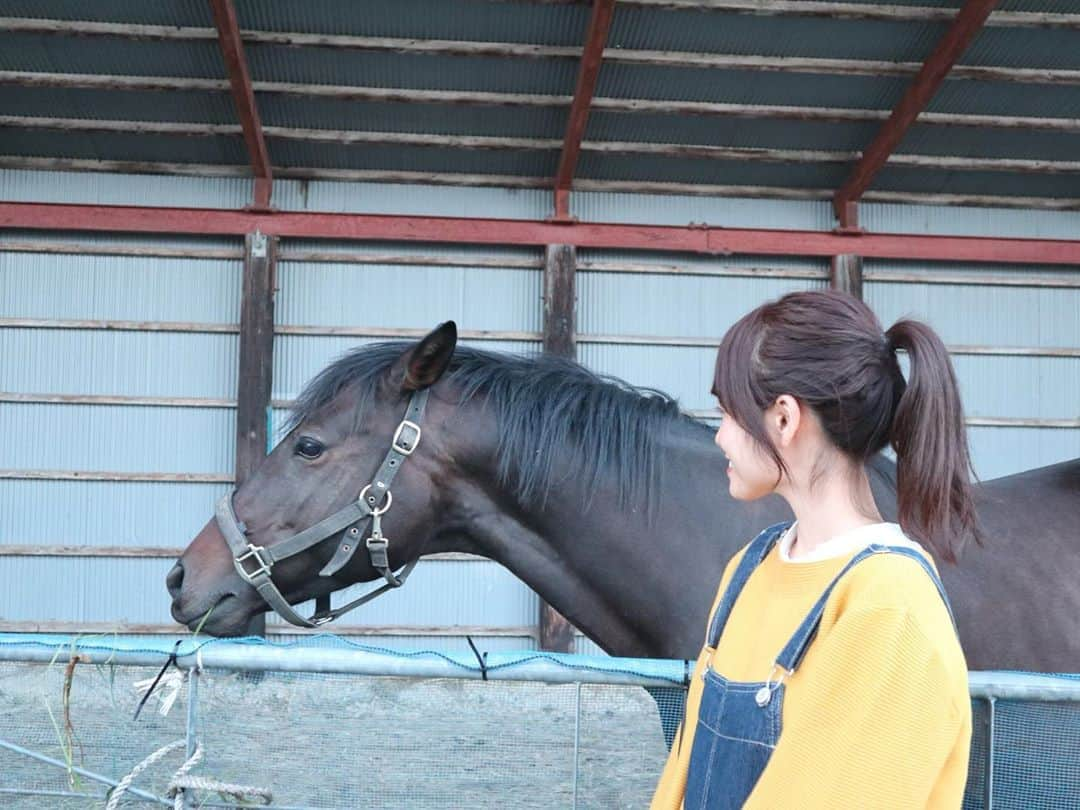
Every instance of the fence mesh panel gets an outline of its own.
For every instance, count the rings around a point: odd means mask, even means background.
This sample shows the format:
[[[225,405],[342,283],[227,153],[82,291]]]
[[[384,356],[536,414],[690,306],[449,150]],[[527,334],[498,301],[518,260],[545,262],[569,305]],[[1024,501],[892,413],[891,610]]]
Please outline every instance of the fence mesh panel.
[[[273,790],[273,807],[312,809],[386,807],[637,808],[647,806],[685,706],[685,688],[674,684],[670,687],[468,679],[245,672],[211,668],[198,676],[194,735],[206,754],[194,775]],[[188,735],[188,681],[177,669],[165,679],[136,721],[132,718],[141,695],[134,684],[153,678],[161,667],[69,662],[70,649],[61,648],[51,663],[0,662],[0,808],[102,808],[110,787],[75,771],[69,764],[116,783],[153,752]],[[1080,701],[1043,702],[996,699],[993,708],[993,808],[1080,807]],[[991,719],[989,700],[972,700],[974,727],[965,810],[986,808]],[[162,806],[170,779],[187,757],[181,747],[141,774],[133,785],[150,796],[126,794],[120,807]],[[236,806],[211,790],[189,793],[192,807]],[[559,665],[587,673],[599,660],[568,656]],[[12,745],[59,761],[59,768],[10,749]],[[167,715],[160,714],[161,700],[176,689],[176,701]],[[305,645],[341,649],[346,643],[322,638]],[[608,666],[633,671],[634,662],[613,660]],[[544,657],[524,652],[522,662]],[[635,662],[645,669],[662,662]]]

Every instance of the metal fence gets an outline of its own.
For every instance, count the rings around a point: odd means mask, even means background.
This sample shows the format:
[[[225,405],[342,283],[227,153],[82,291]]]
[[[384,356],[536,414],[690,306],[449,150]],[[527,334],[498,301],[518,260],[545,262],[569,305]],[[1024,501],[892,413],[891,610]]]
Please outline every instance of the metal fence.
[[[18,808],[62,808],[157,806],[224,807],[270,802],[274,808],[451,807],[637,808],[647,806],[683,708],[689,662],[605,658],[532,652],[465,655],[380,649],[325,635],[290,643],[125,637],[0,634],[0,806]],[[965,808],[1080,807],[1080,679],[1012,673],[971,673],[976,725]],[[132,718],[144,692],[173,652],[177,653],[137,720]],[[252,789],[243,800],[227,793],[228,786]],[[117,785],[138,771],[122,793]]]

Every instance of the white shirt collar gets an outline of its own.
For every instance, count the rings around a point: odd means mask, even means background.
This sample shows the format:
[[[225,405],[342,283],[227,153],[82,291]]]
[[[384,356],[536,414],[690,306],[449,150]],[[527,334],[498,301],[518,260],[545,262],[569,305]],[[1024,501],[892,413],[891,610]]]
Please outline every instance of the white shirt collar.
[[[884,545],[905,546],[923,552],[922,546],[905,535],[898,524],[885,522],[861,526],[833,537],[821,544],[810,553],[791,559],[790,550],[796,536],[797,521],[783,535],[778,542],[778,549],[781,561],[792,564],[809,563],[848,555],[861,550],[872,543],[879,543]]]

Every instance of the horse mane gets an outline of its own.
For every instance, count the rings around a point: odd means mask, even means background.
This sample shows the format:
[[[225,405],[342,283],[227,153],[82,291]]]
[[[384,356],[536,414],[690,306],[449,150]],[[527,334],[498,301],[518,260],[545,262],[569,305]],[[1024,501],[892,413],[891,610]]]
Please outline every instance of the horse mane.
[[[523,503],[544,504],[552,486],[565,478],[576,481],[587,502],[601,475],[615,479],[620,504],[637,504],[645,512],[650,511],[651,496],[658,492],[660,471],[657,461],[657,439],[676,422],[700,424],[681,412],[675,399],[655,389],[636,387],[617,378],[596,374],[571,360],[549,355],[513,355],[490,352],[458,345],[443,379],[458,387],[462,404],[478,397],[494,415],[498,426],[497,476]],[[298,397],[286,429],[290,431],[349,387],[358,396],[354,429],[359,425],[382,376],[413,344],[402,342],[368,344],[347,353],[318,374]],[[556,467],[556,456],[570,467]]]

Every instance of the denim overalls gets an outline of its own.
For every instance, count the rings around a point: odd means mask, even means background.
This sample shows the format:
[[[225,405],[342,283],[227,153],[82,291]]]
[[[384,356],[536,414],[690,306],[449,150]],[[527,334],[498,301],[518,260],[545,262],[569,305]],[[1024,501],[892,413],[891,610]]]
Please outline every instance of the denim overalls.
[[[814,637],[828,598],[841,577],[856,564],[877,553],[898,553],[918,561],[934,581],[951,615],[951,609],[942,584],[933,568],[922,555],[910,548],[872,544],[853,557],[828,586],[777,657],[767,681],[750,683],[729,681],[708,667],[703,675],[704,684],[692,749],[683,810],[697,810],[742,807],[765,768],[780,737],[785,678],[795,672]],[[751,575],[790,525],[786,523],[767,528],[751,543],[736,570],[710,623],[707,645],[715,649],[736,600]]]

